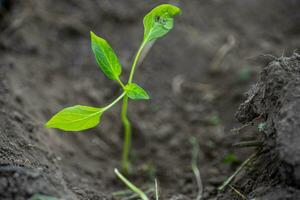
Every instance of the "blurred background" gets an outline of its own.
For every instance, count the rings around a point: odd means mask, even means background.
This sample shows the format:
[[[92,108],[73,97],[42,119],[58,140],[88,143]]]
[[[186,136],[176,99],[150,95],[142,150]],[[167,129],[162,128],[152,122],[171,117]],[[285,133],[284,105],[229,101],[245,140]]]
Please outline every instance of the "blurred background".
[[[171,1],[112,0],[0,0],[0,69],[3,85],[2,99],[3,113],[1,114],[2,146],[12,151],[2,156],[2,162],[7,161],[34,169],[40,168],[46,175],[43,184],[32,185],[30,189],[20,189],[25,196],[42,192],[49,195],[74,199],[94,199],[113,198],[113,192],[124,189],[122,183],[118,182],[113,173],[113,168],[118,167],[122,148],[122,126],[120,120],[120,105],[103,115],[101,125],[87,132],[81,133],[66,133],[55,130],[46,130],[43,126],[47,119],[63,107],[79,104],[83,105],[98,106],[106,105],[120,93],[119,86],[105,77],[98,67],[91,52],[89,30],[108,40],[121,61],[123,69],[122,80],[127,80],[133,57],[142,39],[143,31],[142,17],[155,6],[161,3],[171,3],[182,8],[182,14],[176,17],[174,29],[164,38],[157,40],[136,71],[135,81],[149,92],[151,101],[129,102],[129,116],[133,123],[134,133],[131,159],[134,172],[128,177],[145,190],[151,188],[155,177],[159,180],[162,199],[167,199],[179,195],[183,198],[194,198],[197,193],[197,187],[190,165],[192,160],[190,138],[195,138],[199,144],[199,167],[205,188],[204,195],[205,199],[214,199],[217,195],[217,188],[234,169],[251,153],[251,149],[243,150],[233,148],[232,144],[246,138],[255,137],[260,130],[252,129],[242,135],[236,136],[229,130],[239,126],[234,116],[239,104],[245,100],[244,93],[255,83],[260,72],[267,63],[278,57],[292,54],[300,45],[300,0],[193,0]],[[28,144],[36,148],[23,148]]]

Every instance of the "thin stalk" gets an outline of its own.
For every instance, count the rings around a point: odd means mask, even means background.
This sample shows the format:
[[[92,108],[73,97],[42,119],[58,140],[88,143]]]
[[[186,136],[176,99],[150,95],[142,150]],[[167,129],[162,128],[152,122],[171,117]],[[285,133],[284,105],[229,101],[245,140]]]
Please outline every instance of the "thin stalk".
[[[121,112],[121,117],[124,128],[124,140],[122,158],[122,168],[124,172],[128,173],[130,164],[129,159],[129,154],[131,146],[131,124],[127,117],[128,98],[126,95],[123,99],[122,111]]]
[[[141,55],[142,51],[146,44],[146,43],[144,40],[138,50],[133,62],[129,78],[128,83],[131,83],[133,79],[133,77],[135,70],[136,67],[139,59]]]
[[[246,195],[244,195],[238,190],[234,187],[230,185],[229,186],[230,188],[240,196],[243,200],[247,200],[248,199],[244,196]]]
[[[233,147],[241,148],[254,147],[261,146],[263,145],[263,141],[258,140],[254,140],[252,141],[244,141],[237,143],[233,144]]]
[[[155,179],[155,198],[156,196],[155,200],[159,200],[159,192],[157,179]]]
[[[128,101],[128,97],[126,95],[123,99],[123,103],[122,108],[121,117],[124,128],[124,140],[122,158],[122,167],[124,172],[128,173],[129,169],[130,162],[129,161],[129,155],[131,144],[131,135],[132,133],[131,124],[127,116]],[[143,41],[137,52],[132,65],[130,74],[129,78],[128,83],[132,83],[133,77],[137,64],[142,52],[144,47],[145,47],[146,43],[147,42]]]
[[[134,192],[139,195],[142,200],[149,200],[145,193],[134,185],[128,180],[116,169],[114,171],[115,173],[118,177],[120,179],[125,183],[123,184],[127,184],[125,185],[129,187],[127,188],[129,188]]]
[[[201,200],[203,195],[203,185],[202,183],[200,171],[197,165],[198,160],[199,156],[199,145],[197,139],[195,137],[191,137],[190,140],[193,146],[192,155],[192,160],[191,167],[192,165],[192,170],[195,176],[198,188],[198,193],[196,199],[197,200]]]
[[[109,109],[113,106],[125,96],[126,92],[123,92],[122,94],[111,103],[102,109],[104,110],[100,111],[103,112]]]
[[[122,81],[118,78],[116,81],[117,81],[124,90],[125,86]]]

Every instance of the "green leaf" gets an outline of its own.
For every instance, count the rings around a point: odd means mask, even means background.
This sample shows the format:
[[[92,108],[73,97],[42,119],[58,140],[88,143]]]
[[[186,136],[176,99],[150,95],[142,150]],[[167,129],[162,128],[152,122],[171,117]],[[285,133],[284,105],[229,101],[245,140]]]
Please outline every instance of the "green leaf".
[[[163,4],[156,7],[152,10],[145,16],[143,21],[144,25],[144,42],[149,42],[153,40],[163,36],[166,34],[173,28],[174,22],[173,16],[174,16],[180,13],[181,11],[178,7],[168,4]]]
[[[97,62],[104,74],[110,79],[114,80],[118,80],[120,75],[122,71],[122,69],[118,59],[115,53],[107,41],[96,35],[92,32],[90,32],[91,36],[91,47],[94,54]]]
[[[100,118],[103,112],[103,108],[97,108],[85,106],[77,105],[76,106],[65,108],[52,117],[47,123],[46,126],[48,128],[57,128],[66,131],[79,131],[88,129],[94,127],[100,122]]]
[[[130,83],[125,86],[125,90],[128,97],[135,100],[147,99],[151,99],[150,98],[146,91],[142,88],[136,84],[134,83]]]
[[[36,194],[29,199],[30,200],[60,200],[54,197],[44,195]]]

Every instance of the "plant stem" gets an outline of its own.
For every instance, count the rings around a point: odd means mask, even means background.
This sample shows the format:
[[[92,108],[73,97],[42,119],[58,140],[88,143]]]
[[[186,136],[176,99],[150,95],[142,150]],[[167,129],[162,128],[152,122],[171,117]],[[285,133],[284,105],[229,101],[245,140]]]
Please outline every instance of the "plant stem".
[[[111,103],[105,107],[103,108],[102,112],[103,112],[109,109],[113,106],[125,96],[126,92],[123,92],[122,94]]]
[[[130,166],[129,159],[129,155],[131,144],[131,126],[130,122],[127,117],[128,98],[126,95],[123,99],[122,111],[121,112],[121,117],[124,128],[124,140],[122,158],[122,168],[124,172],[128,173],[129,169],[129,164]]]
[[[144,40],[139,48],[137,53],[134,59],[131,70],[129,78],[128,83],[131,83],[132,81],[135,70],[136,67],[139,59],[141,55],[142,51],[146,44],[146,43]]]
[[[116,81],[117,81],[124,90],[125,86],[122,81],[118,78]]]
[[[132,132],[131,128],[131,124],[127,116],[128,98],[126,95],[123,99],[123,103],[122,108],[121,117],[124,128],[124,140],[122,158],[122,167],[124,172],[128,173],[129,169],[130,162],[129,161],[129,155],[131,144],[131,136]],[[142,51],[146,44],[147,43],[143,41],[137,52],[133,62],[129,78],[128,83],[130,83],[132,82],[134,73],[139,59],[141,55]]]
[[[134,185],[128,180],[116,169],[114,171],[115,173],[118,177],[119,178],[125,183],[128,187],[129,188],[134,192],[139,195],[142,200],[149,200],[145,193],[138,188]]]

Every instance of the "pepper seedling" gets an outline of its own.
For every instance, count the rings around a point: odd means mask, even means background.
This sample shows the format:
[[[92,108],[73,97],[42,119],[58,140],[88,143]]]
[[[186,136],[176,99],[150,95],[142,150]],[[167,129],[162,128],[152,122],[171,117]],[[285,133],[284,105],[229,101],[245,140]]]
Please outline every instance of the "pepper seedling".
[[[145,90],[137,84],[132,82],[136,67],[144,48],[148,45],[152,44],[157,39],[167,34],[173,27],[174,23],[174,19],[173,17],[181,12],[178,7],[168,4],[162,4],[151,10],[143,19],[144,29],[144,34],[142,42],[137,52],[132,64],[129,78],[126,85],[121,81],[120,76],[122,72],[122,67],[114,51],[107,41],[90,31],[91,39],[91,47],[97,63],[102,71],[108,78],[117,82],[121,86],[123,93],[113,101],[105,107],[94,107],[78,105],[71,107],[65,108],[52,117],[46,124],[46,128],[56,128],[65,131],[81,131],[95,127],[100,121],[102,114],[121,100],[123,100],[121,113],[121,117],[124,128],[124,141],[122,157],[122,167],[125,172],[128,172],[129,166],[129,154],[131,143],[131,124],[127,116],[128,98],[135,100],[144,100],[149,99],[149,96]]]

